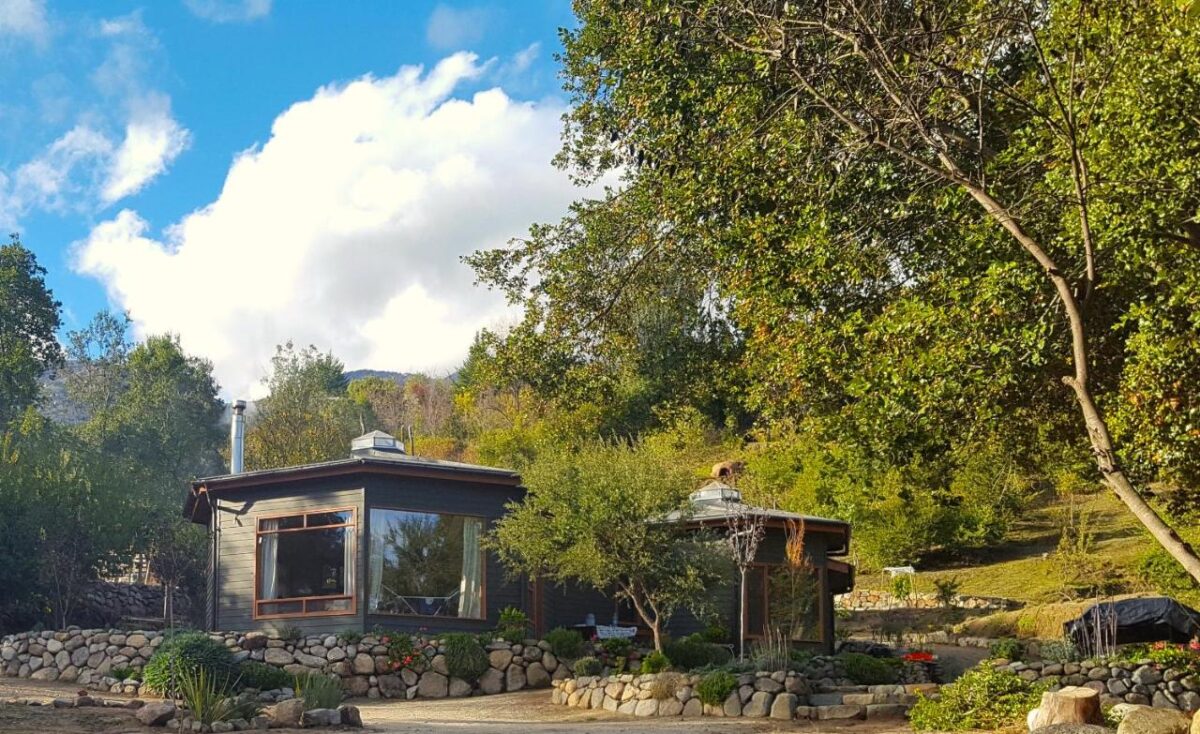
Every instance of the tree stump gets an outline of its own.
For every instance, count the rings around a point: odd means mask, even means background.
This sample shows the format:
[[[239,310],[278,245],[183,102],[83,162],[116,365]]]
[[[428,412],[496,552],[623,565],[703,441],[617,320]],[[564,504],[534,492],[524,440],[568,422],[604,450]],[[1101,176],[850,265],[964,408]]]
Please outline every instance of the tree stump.
[[[1068,686],[1058,691],[1044,693],[1039,707],[1030,711],[1027,721],[1030,732],[1050,725],[1063,723],[1082,724],[1104,724],[1100,706],[1099,693],[1095,690],[1083,687]]]

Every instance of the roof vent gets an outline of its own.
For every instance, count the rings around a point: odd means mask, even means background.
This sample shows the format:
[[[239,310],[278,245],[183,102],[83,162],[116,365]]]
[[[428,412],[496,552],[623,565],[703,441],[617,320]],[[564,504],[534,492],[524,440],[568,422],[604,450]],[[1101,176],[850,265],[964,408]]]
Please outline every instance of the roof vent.
[[[718,480],[713,480],[689,496],[691,502],[695,504],[721,504],[729,502],[734,503],[742,503],[740,491]]]
[[[376,430],[353,439],[351,445],[351,455],[357,457],[381,456],[385,458],[405,454],[404,443],[389,434]]]

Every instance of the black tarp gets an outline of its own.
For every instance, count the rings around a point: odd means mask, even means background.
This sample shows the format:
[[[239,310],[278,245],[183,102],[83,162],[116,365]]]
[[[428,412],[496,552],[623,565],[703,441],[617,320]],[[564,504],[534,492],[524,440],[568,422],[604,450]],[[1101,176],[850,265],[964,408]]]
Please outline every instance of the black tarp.
[[[1149,597],[1145,598],[1132,598],[1098,603],[1090,607],[1079,617],[1064,624],[1064,634],[1082,650],[1094,651],[1098,644],[1104,646],[1143,642],[1167,641],[1181,643],[1200,635],[1200,613],[1168,597]]]

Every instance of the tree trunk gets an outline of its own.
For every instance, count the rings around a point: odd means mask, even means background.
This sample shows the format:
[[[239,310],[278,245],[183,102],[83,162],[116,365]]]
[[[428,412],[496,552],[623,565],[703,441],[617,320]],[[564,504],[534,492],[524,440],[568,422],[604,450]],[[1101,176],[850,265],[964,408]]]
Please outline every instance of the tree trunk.
[[[739,624],[737,633],[739,645],[739,662],[744,662],[745,658],[745,638],[746,590],[745,585],[746,571],[746,567],[740,567],[739,600]]]
[[[1100,413],[1088,388],[1074,380],[1065,380],[1075,391],[1084,419],[1097,464],[1107,484],[1160,545],[1195,579],[1200,583],[1200,560],[1191,546],[1180,538],[1178,534],[1164,521],[1135,488],[1115,460],[1115,449],[1104,418]]]
[[[1069,686],[1055,692],[1044,693],[1039,707],[1030,711],[1027,717],[1027,723],[1030,731],[1057,724],[1104,724],[1098,692],[1089,688]]]

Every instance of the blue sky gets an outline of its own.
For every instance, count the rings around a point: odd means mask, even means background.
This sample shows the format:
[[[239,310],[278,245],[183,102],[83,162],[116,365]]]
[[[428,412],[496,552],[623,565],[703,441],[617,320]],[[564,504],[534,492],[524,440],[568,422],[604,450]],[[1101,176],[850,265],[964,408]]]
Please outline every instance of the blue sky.
[[[129,311],[138,333],[178,332],[186,348],[213,360],[226,395],[254,393],[276,343],[289,339],[333,350],[353,368],[452,370],[478,327],[500,326],[516,317],[496,296],[475,287],[459,256],[521,234],[532,222],[556,219],[580,193],[549,163],[559,144],[559,118],[565,109],[553,55],[559,48],[557,29],[572,22],[568,0],[487,3],[156,0],[139,3],[0,0],[0,226],[19,233],[49,272],[48,281],[63,304],[66,328],[78,328],[104,306]]]

